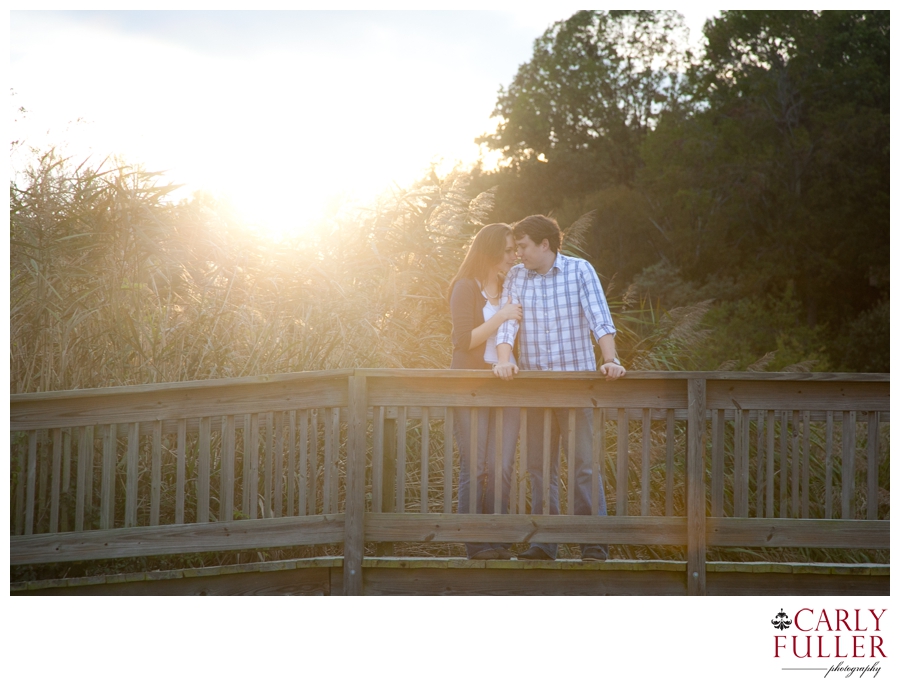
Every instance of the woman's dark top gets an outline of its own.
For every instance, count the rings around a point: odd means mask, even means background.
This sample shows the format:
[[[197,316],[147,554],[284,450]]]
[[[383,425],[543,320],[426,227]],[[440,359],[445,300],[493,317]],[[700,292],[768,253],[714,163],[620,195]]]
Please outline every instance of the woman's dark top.
[[[452,325],[452,338],[453,350],[451,369],[490,369],[491,365],[484,361],[485,343],[470,349],[472,331],[485,322],[483,311],[486,301],[477,282],[471,278],[461,278],[454,285],[450,298],[450,306]]]

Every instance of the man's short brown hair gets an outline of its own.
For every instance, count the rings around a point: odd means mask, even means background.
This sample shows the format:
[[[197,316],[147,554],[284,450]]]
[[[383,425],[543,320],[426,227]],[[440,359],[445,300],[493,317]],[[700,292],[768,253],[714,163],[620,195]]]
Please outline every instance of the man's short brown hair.
[[[540,244],[544,239],[548,240],[549,247],[554,253],[558,253],[561,242],[562,234],[556,220],[542,215],[531,215],[517,222],[513,227],[514,235],[517,240],[527,235],[536,244]]]

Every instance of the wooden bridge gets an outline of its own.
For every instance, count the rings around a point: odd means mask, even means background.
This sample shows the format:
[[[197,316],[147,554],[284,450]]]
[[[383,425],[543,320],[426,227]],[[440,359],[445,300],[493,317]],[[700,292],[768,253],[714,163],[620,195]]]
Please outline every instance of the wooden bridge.
[[[96,577],[12,582],[12,593],[359,593],[889,594],[889,565],[738,562],[716,560],[718,548],[889,549],[889,374],[835,374],[634,372],[614,383],[592,373],[523,372],[513,382],[500,382],[488,372],[431,370],[354,370],[17,395],[11,396],[11,566],[340,544],[342,555]],[[531,515],[522,455],[527,407],[593,409],[593,468],[603,471],[610,517]],[[455,514],[457,466],[451,439],[454,416],[484,406],[521,408],[521,435],[509,514]],[[472,561],[439,555],[446,543],[499,541],[667,546],[680,559],[585,561]],[[562,458],[560,494],[562,512],[573,513],[572,462]],[[418,544],[418,555],[398,556],[394,544]],[[549,464],[548,444],[533,449]]]

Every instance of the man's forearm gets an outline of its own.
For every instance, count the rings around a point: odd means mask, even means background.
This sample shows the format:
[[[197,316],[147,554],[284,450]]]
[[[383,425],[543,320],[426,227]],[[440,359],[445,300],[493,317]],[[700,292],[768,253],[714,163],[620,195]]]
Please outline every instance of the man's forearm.
[[[614,334],[605,334],[599,338],[598,343],[601,350],[602,358],[603,362],[611,361],[617,357]]]
[[[498,364],[504,364],[509,362],[512,348],[509,344],[501,343],[497,345]]]

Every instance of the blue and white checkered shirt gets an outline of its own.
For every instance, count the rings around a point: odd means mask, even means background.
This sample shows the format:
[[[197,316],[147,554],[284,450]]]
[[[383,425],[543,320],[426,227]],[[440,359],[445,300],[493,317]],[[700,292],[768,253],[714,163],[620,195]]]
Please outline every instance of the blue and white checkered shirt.
[[[523,310],[523,321],[507,320],[500,327],[497,334],[497,344],[505,343],[512,345],[518,332],[519,338],[519,367],[524,370],[596,371],[597,367],[590,333],[598,339],[604,335],[616,333],[609,308],[596,272],[587,261],[558,253],[553,265],[544,276],[519,264],[511,268],[504,283],[502,302],[511,294],[513,303],[521,303]]]

